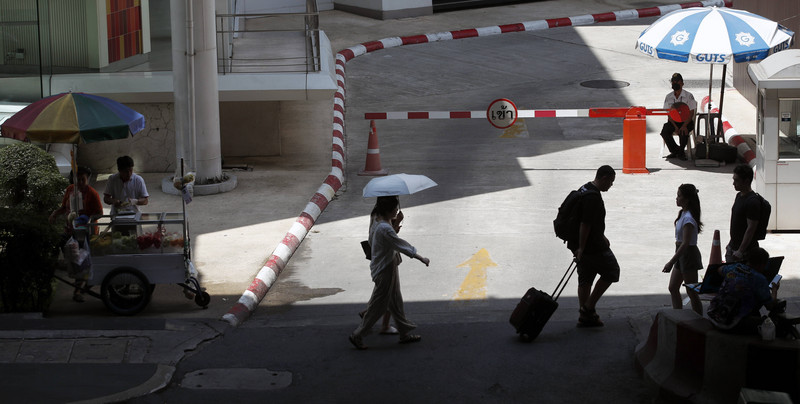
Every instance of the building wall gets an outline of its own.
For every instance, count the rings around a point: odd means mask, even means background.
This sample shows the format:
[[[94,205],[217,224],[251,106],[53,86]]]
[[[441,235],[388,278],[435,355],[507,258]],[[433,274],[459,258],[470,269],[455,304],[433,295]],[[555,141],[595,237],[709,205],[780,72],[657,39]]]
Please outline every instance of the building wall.
[[[759,15],[777,22],[795,32],[795,39],[792,49],[800,49],[798,42],[798,35],[800,35],[800,1],[796,0],[734,0],[734,8],[748,11]],[[755,85],[751,80],[746,69],[749,63],[733,63],[731,67],[734,81],[734,86],[751,104],[756,105],[757,101],[757,91]]]
[[[224,163],[236,162],[244,157],[279,157],[305,161],[326,163],[331,155],[331,141],[330,134],[333,116],[330,100],[311,100],[307,101],[266,101],[220,102],[220,123],[221,151]],[[173,172],[177,169],[173,103],[126,103],[126,105],[144,115],[146,124],[145,129],[134,136],[124,139],[78,145],[78,164],[88,166],[98,173],[116,173],[116,158],[127,154],[134,159],[136,172]]]
[[[237,13],[251,14],[270,13],[301,13],[306,12],[306,6],[304,0],[247,0],[240,5],[241,9]],[[334,0],[316,0],[317,11],[321,11],[332,10],[334,6]]]
[[[334,0],[334,7],[335,9],[376,19],[385,20],[420,16],[433,14],[432,0]]]
[[[251,102],[220,102],[220,123],[221,153],[225,156],[232,157],[255,156],[274,156],[280,154],[281,148],[279,133],[280,109],[280,102],[268,101],[255,101]]]
[[[98,173],[111,173],[116,172],[116,158],[123,155],[130,155],[134,160],[136,172],[167,172],[175,170],[175,149],[174,108],[172,103],[144,103],[142,104],[124,104],[144,115],[146,124],[145,129],[133,136],[126,139],[114,140],[79,145],[77,155],[79,164],[88,166]]]

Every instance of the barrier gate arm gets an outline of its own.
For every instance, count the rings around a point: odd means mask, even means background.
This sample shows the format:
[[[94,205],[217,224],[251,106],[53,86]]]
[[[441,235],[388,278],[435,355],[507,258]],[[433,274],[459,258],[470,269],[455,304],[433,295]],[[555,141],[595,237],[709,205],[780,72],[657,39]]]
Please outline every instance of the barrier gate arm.
[[[670,115],[673,111],[677,113],[674,109],[652,109],[636,106],[625,108],[558,109],[538,110],[517,110],[517,118],[556,118],[579,117],[602,118],[623,118],[623,173],[649,173],[645,166],[646,117],[651,115],[660,116]],[[406,111],[404,112],[369,112],[364,114],[365,120],[373,120],[404,119],[462,119],[487,118],[487,111]]]
[[[644,115],[668,115],[670,110],[666,109],[649,109],[642,107],[627,107],[623,108],[601,108],[579,109],[552,109],[518,110],[518,118],[553,118],[580,117],[603,118],[625,118],[628,112],[632,108],[641,108]],[[364,120],[407,120],[430,119],[486,119],[486,111],[396,111],[394,112],[369,112],[364,114]]]

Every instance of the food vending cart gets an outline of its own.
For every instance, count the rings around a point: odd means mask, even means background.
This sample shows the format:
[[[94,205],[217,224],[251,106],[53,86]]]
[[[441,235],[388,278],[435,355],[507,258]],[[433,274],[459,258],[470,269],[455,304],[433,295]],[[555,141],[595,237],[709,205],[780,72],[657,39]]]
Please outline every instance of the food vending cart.
[[[84,228],[76,227],[76,236],[88,238],[91,262],[91,270],[84,292],[101,299],[109,310],[119,315],[133,315],[145,308],[150,301],[155,285],[172,283],[180,286],[187,298],[193,298],[198,306],[206,308],[211,298],[200,285],[197,271],[192,262],[190,242],[184,213],[138,213],[130,215],[101,216]],[[100,285],[99,295],[88,288]]]

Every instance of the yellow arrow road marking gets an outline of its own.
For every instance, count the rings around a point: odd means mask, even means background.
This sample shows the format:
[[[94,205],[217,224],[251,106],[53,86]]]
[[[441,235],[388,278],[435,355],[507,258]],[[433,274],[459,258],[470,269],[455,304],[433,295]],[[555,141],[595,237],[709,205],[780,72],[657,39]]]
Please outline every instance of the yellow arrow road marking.
[[[529,134],[524,119],[518,119],[512,126],[504,130],[502,135],[498,136],[501,138],[528,138]]]
[[[457,267],[470,267],[470,271],[462,283],[459,290],[454,297],[454,300],[474,300],[486,298],[486,278],[487,280],[486,268],[497,266],[491,259],[486,249],[482,249],[466,261]]]

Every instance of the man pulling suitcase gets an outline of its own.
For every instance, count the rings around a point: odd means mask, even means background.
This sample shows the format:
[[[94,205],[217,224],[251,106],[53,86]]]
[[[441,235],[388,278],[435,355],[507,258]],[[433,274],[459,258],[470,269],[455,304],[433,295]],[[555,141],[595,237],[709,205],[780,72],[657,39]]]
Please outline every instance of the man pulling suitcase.
[[[579,228],[577,239],[567,240],[567,246],[572,252],[577,263],[579,312],[578,327],[600,327],[604,325],[596,311],[596,304],[611,284],[619,281],[620,269],[618,263],[610,247],[610,241],[604,236],[606,209],[600,192],[607,192],[613,184],[615,179],[615,172],[612,167],[605,165],[598,168],[594,179],[580,188],[587,191],[578,205]],[[594,282],[598,274],[600,279]]]
[[[620,269],[616,259],[610,248],[610,243],[604,234],[606,212],[601,193],[609,190],[615,179],[615,172],[612,167],[605,165],[597,169],[594,180],[583,185],[579,190],[571,192],[562,204],[554,223],[554,229],[557,236],[565,240],[567,246],[573,253],[574,259],[551,296],[534,288],[530,288],[512,313],[510,321],[522,338],[529,341],[536,338],[558,306],[557,300],[574,272],[578,272],[579,327],[600,327],[604,325],[596,311],[596,304],[611,284],[619,280]],[[595,284],[595,278],[601,276]]]

